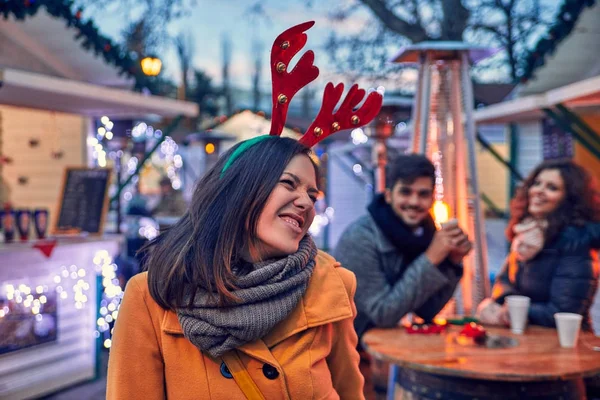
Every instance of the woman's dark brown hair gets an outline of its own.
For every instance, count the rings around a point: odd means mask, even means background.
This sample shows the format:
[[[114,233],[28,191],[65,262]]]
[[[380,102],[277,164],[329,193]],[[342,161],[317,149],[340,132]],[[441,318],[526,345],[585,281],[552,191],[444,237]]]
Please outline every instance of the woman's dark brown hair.
[[[144,265],[147,270],[150,294],[161,307],[168,309],[188,307],[199,287],[215,294],[222,304],[229,304],[237,300],[231,291],[236,288],[236,276],[232,269],[242,264],[241,258],[244,251],[256,249],[256,229],[259,216],[271,192],[278,183],[285,168],[295,155],[302,154],[309,156],[311,150],[293,139],[273,136],[250,147],[222,174],[223,167],[231,154],[239,144],[224,154],[196,185],[188,212],[172,227],[148,244],[142,251],[145,257]],[[185,293],[190,293],[190,302],[184,304]]]
[[[528,211],[529,205],[528,191],[534,184],[539,174],[546,170],[558,170],[564,184],[565,195],[558,207],[547,217],[548,225],[546,232],[546,242],[549,242],[557,237],[560,232],[568,225],[582,226],[587,222],[600,221],[600,202],[598,190],[591,176],[586,170],[569,160],[549,160],[538,165],[523,183],[516,193],[510,204],[511,217],[506,232],[509,241],[514,238],[513,227],[524,219],[530,216]]]

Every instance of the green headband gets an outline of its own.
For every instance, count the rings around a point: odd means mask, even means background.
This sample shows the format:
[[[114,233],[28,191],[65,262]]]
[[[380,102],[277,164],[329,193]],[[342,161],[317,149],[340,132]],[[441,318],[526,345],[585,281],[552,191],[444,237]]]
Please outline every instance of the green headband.
[[[240,157],[245,151],[254,145],[267,139],[273,137],[277,136],[273,136],[266,134],[268,135],[263,135],[255,137],[251,139],[246,140],[241,143],[231,155],[225,164],[220,174],[220,178],[224,178],[223,177],[226,171],[233,163],[236,159]]]

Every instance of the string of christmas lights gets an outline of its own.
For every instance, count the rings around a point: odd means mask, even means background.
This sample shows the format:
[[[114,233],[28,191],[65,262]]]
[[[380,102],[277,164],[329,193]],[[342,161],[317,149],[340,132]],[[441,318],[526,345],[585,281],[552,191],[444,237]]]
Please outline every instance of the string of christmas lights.
[[[26,314],[31,312],[38,323],[44,319],[44,308],[49,302],[49,298],[54,292],[60,301],[72,300],[76,309],[82,310],[89,301],[90,282],[84,279],[88,273],[85,268],[74,265],[62,265],[57,273],[46,282],[33,286],[26,282],[11,282],[3,284],[3,291],[6,301],[0,309],[0,319],[4,318],[13,313]],[[123,294],[117,274],[118,268],[107,250],[99,250],[95,255],[93,259],[94,272],[101,278],[102,290],[100,305],[98,303],[96,329],[93,333],[95,338],[102,338],[104,347],[110,349],[112,332],[111,325],[117,318]]]

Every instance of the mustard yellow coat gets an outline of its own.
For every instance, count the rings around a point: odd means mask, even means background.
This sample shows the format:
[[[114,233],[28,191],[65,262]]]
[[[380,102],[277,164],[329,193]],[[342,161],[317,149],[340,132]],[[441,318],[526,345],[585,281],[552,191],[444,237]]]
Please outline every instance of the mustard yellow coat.
[[[357,336],[352,325],[356,312],[353,300],[357,281],[351,272],[343,268],[329,255],[319,251],[316,265],[305,295],[290,315],[263,338],[240,347],[237,354],[266,400],[288,399],[293,400],[324,399],[363,399],[363,378],[359,371],[359,356],[356,350]],[[107,400],[156,399],[182,400],[187,399],[237,400],[246,398],[222,364],[222,359],[214,359],[197,348],[183,336],[182,329],[174,312],[163,309],[150,297],[146,272],[135,276],[128,283],[115,327],[109,361],[107,392]]]

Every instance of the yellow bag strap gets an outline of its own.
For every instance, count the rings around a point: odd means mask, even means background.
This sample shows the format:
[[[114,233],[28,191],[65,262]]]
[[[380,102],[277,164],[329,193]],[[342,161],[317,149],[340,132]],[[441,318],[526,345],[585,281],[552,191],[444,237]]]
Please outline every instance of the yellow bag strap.
[[[233,377],[235,381],[248,400],[266,400],[246,369],[235,349],[224,354],[222,358]]]

